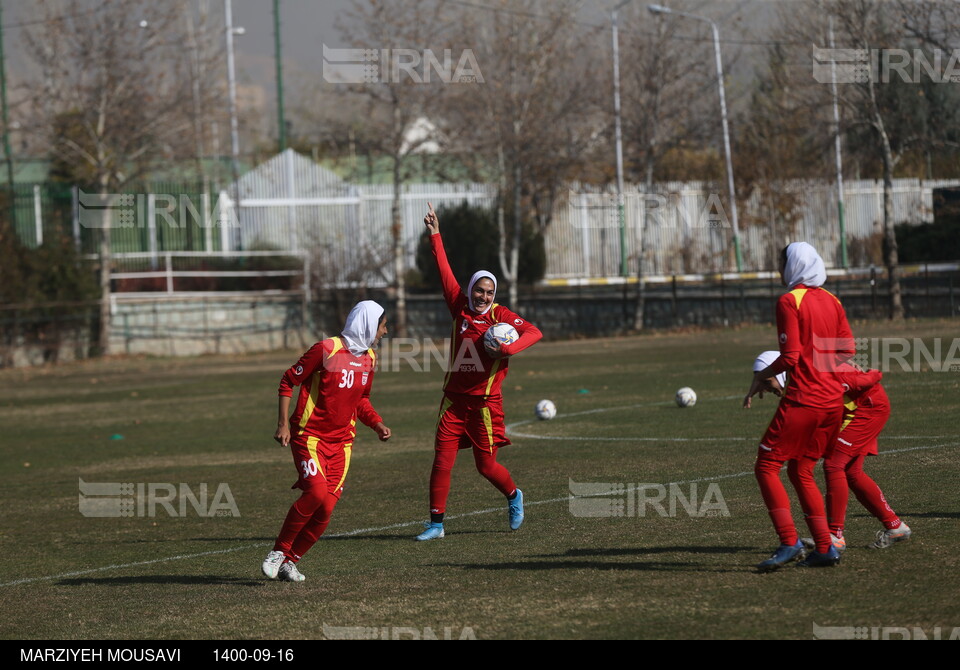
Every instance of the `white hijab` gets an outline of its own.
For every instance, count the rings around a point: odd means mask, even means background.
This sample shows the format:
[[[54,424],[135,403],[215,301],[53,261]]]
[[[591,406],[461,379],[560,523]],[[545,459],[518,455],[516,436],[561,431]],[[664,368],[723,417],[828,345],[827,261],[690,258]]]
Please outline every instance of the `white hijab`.
[[[805,242],[796,242],[787,246],[786,253],[786,263],[784,269],[784,281],[790,290],[796,285],[801,283],[809,287],[820,287],[826,282],[826,272],[823,260],[812,246]]]
[[[468,283],[466,291],[466,295],[468,299],[468,307],[474,312],[472,297],[472,292],[476,283],[480,280],[486,278],[490,279],[493,283],[494,287],[494,297],[497,289],[497,281],[495,276],[490,272],[483,270],[479,270],[473,274]],[[494,303],[491,301],[490,305],[483,311],[478,314],[486,314]]]
[[[342,332],[342,337],[346,344],[349,351],[355,356],[359,356],[372,347],[378,331],[380,318],[384,313],[385,309],[373,300],[360,301],[352,310],[347,317],[345,326]]]
[[[758,372],[765,369],[779,357],[780,353],[779,351],[764,351],[756,358],[753,364],[753,371]],[[786,387],[786,372],[782,372],[776,375],[776,378],[782,388]]]

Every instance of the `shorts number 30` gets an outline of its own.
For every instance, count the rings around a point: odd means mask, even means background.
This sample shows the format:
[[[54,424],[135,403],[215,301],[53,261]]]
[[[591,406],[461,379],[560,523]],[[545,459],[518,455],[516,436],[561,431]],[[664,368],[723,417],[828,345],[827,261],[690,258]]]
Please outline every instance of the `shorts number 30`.
[[[303,476],[306,477],[315,476],[318,472],[318,467],[316,462],[312,459],[308,461],[307,460],[301,461],[301,467],[303,471]]]

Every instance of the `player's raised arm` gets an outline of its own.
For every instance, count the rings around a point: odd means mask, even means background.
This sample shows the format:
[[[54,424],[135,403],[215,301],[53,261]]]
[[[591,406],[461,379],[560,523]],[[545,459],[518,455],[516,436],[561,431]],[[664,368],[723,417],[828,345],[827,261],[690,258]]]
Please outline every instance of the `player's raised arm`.
[[[431,235],[439,234],[439,223],[438,218],[431,203],[428,202],[428,206],[429,210],[424,219],[424,222]]]
[[[428,203],[429,210],[423,221],[431,234],[430,240],[431,248],[440,276],[444,297],[451,312],[455,317],[459,310],[457,303],[461,295],[461,288],[449,264],[439,230],[439,221],[432,204]]]

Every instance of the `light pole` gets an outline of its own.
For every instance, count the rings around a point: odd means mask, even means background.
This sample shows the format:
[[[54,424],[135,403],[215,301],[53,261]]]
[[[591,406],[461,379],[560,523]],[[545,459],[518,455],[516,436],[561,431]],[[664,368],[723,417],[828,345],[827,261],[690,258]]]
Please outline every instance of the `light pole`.
[[[705,17],[685,12],[673,10],[667,7],[653,4],[647,6],[650,12],[656,14],[673,14],[709,23],[712,29],[719,90],[727,179],[733,229],[733,238],[737,268],[737,272],[742,272],[742,259],[739,236],[738,213],[735,192],[726,106],[724,81],[718,28],[715,22]]]
[[[623,160],[621,114],[619,63],[618,14],[620,8],[633,0],[623,0],[612,9],[611,17],[613,52],[614,101],[615,123],[616,167],[617,191],[617,205],[620,240],[620,276],[627,277],[627,263],[625,227],[625,212],[623,188]]]
[[[848,269],[848,257],[845,227],[845,221],[842,164],[842,146],[837,89],[836,62],[831,61],[831,89],[833,101],[833,111],[835,134],[835,148],[837,179],[838,212],[839,230],[841,245],[841,264],[844,269]],[[829,34],[830,48],[835,49],[832,14],[829,18]]]
[[[287,141],[284,108],[283,66],[282,65],[280,20],[280,13],[279,0],[274,0],[273,5],[276,79],[277,93],[278,128],[278,148],[281,154],[286,148]]]
[[[228,86],[231,129],[231,174],[233,182],[234,213],[239,221],[239,145],[238,122],[236,98],[236,86],[233,39],[234,35],[243,35],[246,29],[240,27],[234,27],[232,23],[232,0],[224,0],[225,15],[228,76]]]

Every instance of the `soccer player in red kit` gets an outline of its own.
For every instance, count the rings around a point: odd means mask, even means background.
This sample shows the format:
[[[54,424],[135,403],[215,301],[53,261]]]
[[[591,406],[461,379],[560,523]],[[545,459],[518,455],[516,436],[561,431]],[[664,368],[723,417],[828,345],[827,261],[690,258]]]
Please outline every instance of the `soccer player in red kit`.
[[[823,460],[827,486],[826,505],[828,524],[833,545],[841,553],[847,545],[843,534],[849,492],[851,488],[863,506],[884,525],[884,530],[878,531],[876,540],[869,547],[881,549],[910,538],[912,531],[893,511],[877,484],[863,470],[865,456],[878,454],[877,439],[890,415],[890,403],[880,381],[882,374],[879,370],[864,371],[847,362],[838,365],[836,374],[844,389],[844,418],[833,452]],[[786,384],[786,374],[782,373],[765,381],[763,390],[781,397]],[[754,363],[754,371],[763,370],[779,356],[779,352],[767,351],[759,355]],[[806,549],[814,550],[815,546],[812,538],[800,538]]]
[[[759,571],[770,571],[803,557],[804,550],[792,519],[789,499],[779,475],[783,465],[787,463],[788,475],[796,491],[817,550],[799,563],[807,567],[833,566],[839,562],[840,554],[832,545],[822,496],[812,474],[816,462],[833,448],[843,417],[843,388],[834,373],[838,362],[854,355],[852,333],[842,306],[837,298],[822,288],[826,275],[824,263],[811,245],[801,242],[788,245],[781,253],[780,270],[783,282],[790,289],[778,300],[776,311],[780,355],[775,361],[756,373],[742,405],[749,409],[752,396],[764,389],[765,381],[782,372],[789,372],[789,383],[776,412],[759,445],[755,473],[763,498],[781,543],[771,557],[757,565]]]
[[[289,509],[273,548],[262,563],[262,571],[268,578],[297,582],[305,580],[296,565],[324,532],[341,494],[349,466],[358,420],[375,431],[382,442],[388,440],[392,434],[369,400],[376,360],[373,349],[386,332],[384,309],[374,301],[364,301],[357,304],[348,315],[342,335],[315,343],[282,377],[279,387],[279,422],[274,438],[284,446],[290,446],[299,478],[292,488],[300,488],[302,493]],[[288,412],[294,386],[302,387],[293,415]]]
[[[509,357],[531,346],[543,337],[538,328],[508,309],[495,303],[496,279],[490,272],[480,271],[473,274],[464,293],[449,266],[440,234],[438,217],[430,203],[424,222],[431,234],[431,246],[440,274],[444,297],[453,320],[450,366],[445,379],[435,438],[435,454],[430,480],[430,524],[416,539],[420,541],[444,538],[443,519],[450,487],[451,472],[459,449],[471,448],[478,471],[507,497],[510,529],[517,530],[523,521],[523,493],[516,487],[508,470],[496,460],[498,448],[511,444],[505,433],[501,388],[507,372]],[[519,337],[512,344],[500,344],[498,350],[488,351],[483,344],[484,333],[493,325],[502,321],[516,327]]]
[[[826,502],[829,525],[834,546],[842,551],[846,544],[843,534],[847,504],[850,490],[867,510],[883,524],[884,530],[878,531],[876,540],[869,547],[879,549],[886,548],[897,542],[909,539],[913,531],[894,512],[877,484],[862,470],[866,455],[878,455],[878,437],[890,416],[889,400],[881,383],[882,373],[878,370],[862,370],[848,363],[842,363],[836,373],[845,391],[844,400],[846,411],[842,427],[833,451],[824,461],[827,489]]]

